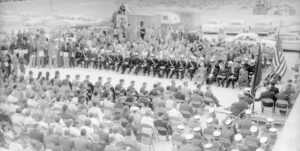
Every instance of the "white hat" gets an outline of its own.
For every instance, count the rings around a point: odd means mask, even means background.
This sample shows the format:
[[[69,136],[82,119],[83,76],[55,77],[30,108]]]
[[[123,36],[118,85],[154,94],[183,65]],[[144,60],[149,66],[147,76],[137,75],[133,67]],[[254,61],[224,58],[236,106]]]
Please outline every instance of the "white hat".
[[[242,139],[243,138],[241,134],[237,134],[234,136],[234,140],[237,141],[241,141]]]
[[[217,137],[221,136],[221,132],[217,130],[213,132],[213,134],[216,138]]]
[[[275,121],[274,120],[273,118],[267,118],[267,122],[271,123]]]
[[[247,109],[246,111],[245,109],[245,114],[249,115],[253,113],[252,112],[251,109]]]
[[[256,126],[251,126],[250,129],[251,132],[254,133],[258,131],[258,127]]]
[[[269,140],[268,139],[266,136],[264,136],[260,138],[260,143],[264,144],[265,143]]]
[[[233,148],[235,149],[231,149],[230,151],[239,151],[239,149]]]
[[[204,143],[204,148],[208,149],[213,147],[213,144],[209,143],[205,144]]]
[[[178,125],[177,128],[181,130],[185,129],[184,128],[184,125]]]
[[[194,127],[193,130],[194,132],[198,132],[201,131],[201,127]]]
[[[206,122],[209,124],[211,124],[212,123],[214,119],[212,117],[208,117],[210,118],[207,118]]]
[[[225,122],[225,126],[226,124],[227,126],[231,124],[232,122],[232,120],[231,119],[227,119]]]
[[[192,140],[194,138],[193,134],[189,134],[185,136],[185,139],[188,140]]]
[[[210,114],[215,112],[215,109],[213,108],[209,108],[208,110]]]
[[[261,148],[257,148],[256,151],[263,151],[265,150]]]
[[[269,128],[269,131],[272,133],[276,133],[277,131],[277,129],[273,127]]]
[[[195,120],[199,120],[200,119],[200,115],[196,115],[193,117]]]

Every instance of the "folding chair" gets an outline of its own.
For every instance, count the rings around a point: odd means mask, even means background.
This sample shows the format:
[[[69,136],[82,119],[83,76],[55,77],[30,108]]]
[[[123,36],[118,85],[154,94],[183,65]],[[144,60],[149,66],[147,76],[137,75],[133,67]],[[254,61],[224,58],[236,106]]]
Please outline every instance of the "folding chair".
[[[274,113],[274,100],[269,98],[263,98],[261,101],[261,112],[264,113],[265,108],[268,108],[272,110],[272,113]],[[270,107],[264,106],[264,103],[271,104],[273,105]]]
[[[189,111],[183,110],[180,111],[180,112],[185,119],[189,119],[193,116],[192,115]]]
[[[192,101],[191,104],[195,111],[198,113],[202,114],[203,107],[204,107],[200,101]]]
[[[149,151],[151,151],[151,146],[153,150],[154,151],[155,151],[153,143],[153,139],[150,135],[143,133],[141,133],[141,143],[149,146]]]
[[[166,136],[166,139],[168,139],[167,137],[169,136],[169,133],[168,130],[165,127],[157,126],[155,128],[156,128],[158,135],[158,139],[159,139],[159,136]],[[162,134],[162,133],[164,133]],[[163,135],[164,134],[164,135]]]
[[[279,113],[277,114],[281,115],[282,113],[281,114],[282,111],[285,112],[285,116],[288,116],[289,106],[288,102],[285,100],[278,100],[276,101],[275,110],[275,114]]]

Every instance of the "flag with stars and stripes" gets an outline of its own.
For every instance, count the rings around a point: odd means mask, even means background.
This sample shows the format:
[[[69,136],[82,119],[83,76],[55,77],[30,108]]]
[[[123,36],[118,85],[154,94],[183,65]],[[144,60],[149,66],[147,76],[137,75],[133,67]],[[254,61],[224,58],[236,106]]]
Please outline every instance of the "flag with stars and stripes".
[[[279,34],[278,33],[276,45],[276,49],[274,53],[273,60],[274,72],[279,75],[281,76],[281,78],[284,76],[287,70],[287,66],[286,61],[284,56],[281,42]]]

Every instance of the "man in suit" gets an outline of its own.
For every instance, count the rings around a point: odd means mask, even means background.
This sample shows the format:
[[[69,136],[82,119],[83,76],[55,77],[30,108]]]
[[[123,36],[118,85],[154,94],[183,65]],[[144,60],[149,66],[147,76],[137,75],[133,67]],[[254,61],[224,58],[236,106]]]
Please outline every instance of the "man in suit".
[[[229,87],[230,82],[231,83],[233,90],[235,86],[235,82],[238,81],[239,75],[240,67],[237,63],[233,63],[233,64],[230,62],[229,60],[229,65],[231,65],[231,63],[232,65],[229,69],[228,77],[227,81],[226,88]]]
[[[179,68],[177,60],[173,59],[175,60],[171,60],[170,63],[171,67],[170,65],[171,74],[169,78],[172,78],[175,73],[177,80],[179,76],[179,69],[177,68]]]
[[[212,99],[216,105],[218,107],[222,106],[220,105],[218,100],[214,95],[212,92],[212,91],[210,86],[207,86],[206,89],[207,90],[204,94],[205,97],[208,97]]]
[[[226,119],[224,125],[221,130],[221,135],[220,137],[227,139],[229,139],[232,143],[234,138],[235,132],[233,126],[234,128],[234,124],[232,120],[231,119],[227,119],[227,121]]]
[[[126,70],[127,67],[128,69],[131,65],[131,61],[130,57],[125,57],[124,61],[122,65],[122,70],[121,74],[124,74]]]
[[[276,104],[276,100],[277,100],[275,96],[275,93],[270,90],[271,88],[271,86],[268,86],[266,91],[261,93],[259,97],[260,98],[255,98],[256,101],[261,101],[263,99],[268,98],[273,100],[275,102],[273,103]],[[274,105],[270,103],[267,103],[263,102],[263,105],[268,107],[272,107]]]
[[[207,70],[207,75],[206,82],[208,85],[215,81],[220,69],[220,67],[218,63],[214,64],[214,60],[211,60],[211,63],[208,65]]]
[[[220,68],[217,78],[218,87],[220,87],[220,80],[221,82],[222,87],[224,87],[224,83],[227,78],[229,72],[229,68],[224,66],[223,62],[220,66]]]
[[[273,92],[275,93],[273,94],[275,94],[279,93],[279,89],[276,87],[275,86],[275,82],[273,80],[271,83],[270,91]]]
[[[240,102],[233,103],[230,108],[230,109],[232,113],[232,115],[237,116],[246,109],[248,108],[248,104],[245,100],[243,95],[241,94],[238,95],[239,101]]]

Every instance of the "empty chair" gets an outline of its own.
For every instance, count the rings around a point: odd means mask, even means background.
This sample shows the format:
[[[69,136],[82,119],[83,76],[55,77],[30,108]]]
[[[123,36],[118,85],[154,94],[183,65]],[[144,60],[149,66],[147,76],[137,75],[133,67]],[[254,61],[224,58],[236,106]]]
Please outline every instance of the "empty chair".
[[[275,113],[282,114],[286,115],[287,117],[289,109],[289,105],[287,101],[285,100],[277,100],[276,102],[275,109]]]
[[[158,136],[162,135],[160,136],[166,136],[167,141],[168,139],[169,133],[167,129],[165,127],[157,126],[155,127],[158,133]]]
[[[188,119],[192,117],[192,113],[190,113],[190,112],[185,110],[181,110],[180,112],[184,118]]]

